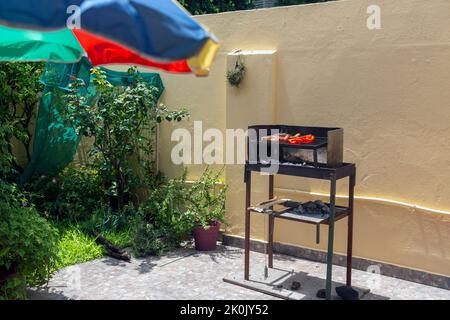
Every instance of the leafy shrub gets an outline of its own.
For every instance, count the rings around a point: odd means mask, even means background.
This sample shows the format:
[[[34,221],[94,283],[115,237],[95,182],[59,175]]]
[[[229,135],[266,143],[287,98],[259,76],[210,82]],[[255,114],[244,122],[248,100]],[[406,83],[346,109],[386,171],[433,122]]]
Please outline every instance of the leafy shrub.
[[[191,225],[185,214],[185,204],[187,192],[186,185],[186,170],[181,177],[167,180],[163,177],[159,177],[154,184],[148,199],[141,204],[139,208],[139,215],[134,219],[133,238],[133,245],[132,247],[134,255],[140,257],[150,255],[159,255],[167,250],[178,246],[181,240],[191,233]]]
[[[120,210],[129,203],[131,189],[139,186],[140,182],[133,161],[137,159],[142,168],[151,168],[151,165],[144,165],[154,158],[154,148],[157,124],[163,120],[172,121],[180,121],[188,115],[187,110],[169,111],[165,106],[158,104],[158,89],[142,80],[136,68],[129,68],[128,73],[134,78],[127,86],[114,86],[108,81],[104,71],[95,67],[92,71],[94,84],[97,95],[94,103],[77,93],[80,89],[84,89],[85,84],[82,80],[72,83],[72,91],[63,98],[68,107],[66,117],[74,124],[79,135],[94,138],[93,145],[89,152],[90,156],[94,159],[94,164],[101,176],[105,192],[110,200],[110,206],[115,210]]]
[[[70,167],[66,168],[60,176],[61,180],[60,187],[60,193],[56,203],[59,207],[59,211],[66,215],[70,215],[74,218],[84,218],[88,216],[97,208],[102,205],[103,197],[103,191],[101,185],[101,180],[98,172],[88,167],[82,166],[76,168]]]
[[[215,172],[213,172],[208,166],[202,174],[200,178],[193,183],[187,195],[187,210],[186,215],[188,216],[191,223],[191,228],[198,226],[202,226],[204,228],[208,228],[212,222],[225,222],[225,203],[227,186],[221,186],[222,182],[222,170]]]
[[[76,167],[67,167],[57,176],[53,178],[43,176],[34,181],[30,188],[35,196],[34,201],[39,211],[59,220],[78,221],[88,219],[94,210],[101,206],[105,202],[100,179],[98,172],[86,166],[78,166]]]
[[[148,223],[141,223],[136,225],[133,246],[132,245],[133,252],[136,257],[142,257],[150,255],[161,255],[165,251],[174,247],[179,243],[174,238],[170,231],[165,228],[157,228],[153,225]]]
[[[121,231],[126,229],[133,225],[135,220],[140,218],[140,214],[138,210],[131,206],[126,206],[119,211],[114,211],[110,209],[104,210],[103,230]]]
[[[57,230],[50,225],[44,218],[40,217],[34,208],[16,207],[0,202],[0,298],[25,298],[25,285],[34,286],[38,286],[44,284],[48,279],[57,264],[56,245],[58,235]]]
[[[30,194],[19,189],[17,185],[13,183],[9,183],[0,178],[0,203],[4,203],[8,204],[12,206],[31,206],[32,204],[30,201]]]
[[[181,239],[190,233],[192,229],[190,222],[186,216],[186,197],[188,193],[188,189],[186,187],[186,170],[180,178],[170,179],[153,190],[147,200],[142,204],[140,209],[146,221],[153,224],[157,228],[171,229],[171,234]]]
[[[34,116],[37,104],[40,98],[41,85],[38,81],[42,72],[44,63],[37,63],[0,62],[0,178],[12,181],[17,177],[17,173],[23,171],[13,153],[13,145],[22,147],[28,161],[31,159],[30,148],[32,138],[32,134],[30,130],[30,125]]]
[[[166,249],[178,246],[181,240],[191,234],[193,227],[200,226],[208,228],[213,221],[224,222],[226,186],[222,186],[222,170],[215,172],[207,167],[201,177],[188,187],[186,180],[186,170],[180,178],[170,179],[153,190],[148,200],[143,203],[140,209],[144,222],[136,225],[133,250],[136,256],[144,256],[150,254],[160,255]]]

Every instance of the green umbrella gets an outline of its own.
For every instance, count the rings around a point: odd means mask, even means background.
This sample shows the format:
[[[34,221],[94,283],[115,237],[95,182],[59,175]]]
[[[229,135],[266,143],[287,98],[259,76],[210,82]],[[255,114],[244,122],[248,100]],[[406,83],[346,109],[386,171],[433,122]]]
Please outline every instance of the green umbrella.
[[[59,62],[72,63],[79,60],[83,56],[84,51],[79,42],[73,34],[71,30],[67,29],[46,32],[30,30],[16,29],[4,26],[0,26],[0,36],[1,42],[0,51],[0,61],[40,61],[45,60],[55,62]]]

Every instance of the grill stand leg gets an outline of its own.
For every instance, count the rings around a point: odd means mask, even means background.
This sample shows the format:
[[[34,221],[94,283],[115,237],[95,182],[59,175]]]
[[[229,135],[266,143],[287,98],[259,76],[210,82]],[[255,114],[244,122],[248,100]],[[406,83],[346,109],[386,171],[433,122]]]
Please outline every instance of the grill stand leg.
[[[355,173],[349,177],[349,197],[348,206],[349,210],[348,221],[348,229],[347,250],[347,254],[346,285],[351,287],[352,269],[352,255],[353,233],[353,223],[354,203],[354,199],[355,177]]]
[[[245,172],[246,192],[246,196],[245,219],[245,243],[244,247],[245,247],[244,270],[244,279],[249,281],[249,269],[250,247],[250,210],[249,210],[251,198],[251,171],[247,170]]]
[[[336,189],[336,176],[332,175],[330,178],[331,183],[330,190],[330,206],[329,229],[328,239],[327,262],[326,285],[326,299],[329,300],[331,299],[332,281],[332,273],[333,257],[334,233],[335,211]]]
[[[268,256],[268,266],[269,268],[273,268],[273,247],[274,227],[274,223],[275,219],[273,215],[269,215],[268,224],[269,224],[268,229],[268,248],[267,252]],[[270,174],[269,179],[269,199],[273,199],[274,195],[274,176]]]
[[[320,224],[316,224],[316,244],[320,244]]]

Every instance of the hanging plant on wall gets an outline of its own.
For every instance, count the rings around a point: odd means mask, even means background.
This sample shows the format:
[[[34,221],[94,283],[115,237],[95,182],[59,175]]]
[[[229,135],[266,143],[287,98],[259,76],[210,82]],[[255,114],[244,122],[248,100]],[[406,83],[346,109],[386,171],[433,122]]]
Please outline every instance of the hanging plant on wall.
[[[226,77],[230,85],[235,87],[239,87],[246,74],[246,67],[244,63],[241,59],[241,56],[238,56],[234,69],[230,70],[227,71]]]

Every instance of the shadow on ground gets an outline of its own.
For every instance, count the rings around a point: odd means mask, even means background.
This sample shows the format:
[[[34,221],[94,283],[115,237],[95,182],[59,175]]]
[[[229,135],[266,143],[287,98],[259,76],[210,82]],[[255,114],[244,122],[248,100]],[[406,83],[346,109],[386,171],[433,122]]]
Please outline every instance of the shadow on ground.
[[[43,287],[45,288],[33,289],[28,289],[27,291],[27,295],[30,300],[69,300],[70,298],[65,295],[64,295],[63,291],[56,290],[55,288],[47,288]]]
[[[250,280],[244,280],[243,273],[238,272],[222,279],[226,282],[263,293],[271,295],[282,299],[293,300],[316,300],[321,299],[316,296],[319,289],[325,288],[325,279],[310,275],[305,272],[296,272],[292,270],[277,268],[270,268],[267,278],[259,273],[250,277]],[[371,293],[368,288],[353,287],[359,294],[359,298],[363,300],[389,300],[389,297],[387,297]],[[342,299],[336,293],[335,288],[344,285],[344,283],[332,281],[332,299]],[[292,290],[291,286],[293,282],[298,282],[302,286],[297,290]]]

